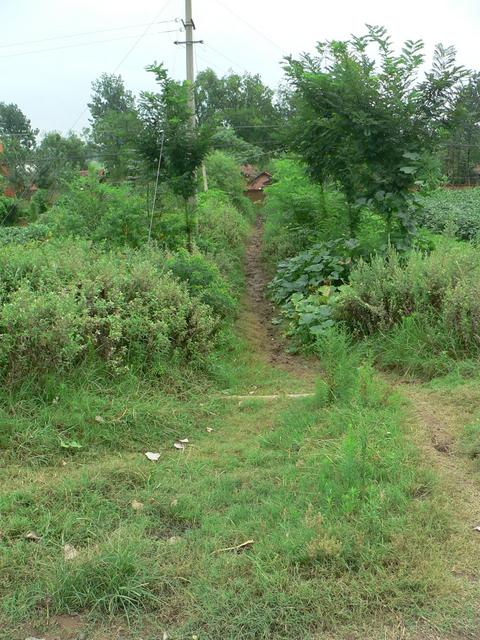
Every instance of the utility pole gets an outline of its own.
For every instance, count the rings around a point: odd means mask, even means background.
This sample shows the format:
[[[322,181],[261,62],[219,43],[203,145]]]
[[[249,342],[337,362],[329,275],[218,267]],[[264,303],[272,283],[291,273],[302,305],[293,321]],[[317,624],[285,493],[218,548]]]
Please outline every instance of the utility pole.
[[[185,0],[185,19],[183,22],[186,35],[186,39],[184,43],[176,41],[175,44],[186,44],[186,79],[189,86],[188,93],[189,103],[188,103],[191,116],[191,126],[193,132],[197,124],[196,120],[195,97],[194,84],[195,80],[194,63],[194,44],[203,44],[203,40],[194,41],[194,31],[196,27],[193,17],[192,8],[192,0]],[[208,182],[204,163],[202,163],[202,171],[204,191],[208,191]]]
[[[194,84],[195,80],[194,71],[194,49],[193,32],[196,27],[192,15],[192,0],[185,0],[185,20],[184,24],[186,33],[186,78],[189,85],[189,108],[191,112],[191,124],[193,130],[196,126],[195,103]]]

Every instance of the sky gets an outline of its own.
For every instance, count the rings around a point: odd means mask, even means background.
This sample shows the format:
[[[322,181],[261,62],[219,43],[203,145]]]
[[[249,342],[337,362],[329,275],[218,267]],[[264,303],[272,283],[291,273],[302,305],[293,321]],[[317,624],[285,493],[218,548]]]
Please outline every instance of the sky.
[[[144,67],[155,61],[164,63],[173,77],[183,80],[185,71],[185,48],[173,43],[186,37],[180,32],[185,0],[0,0],[0,101],[17,104],[41,132],[79,130],[88,125],[88,103],[92,81],[104,72],[121,74],[128,88],[136,93],[154,88],[153,80]],[[192,0],[196,39],[204,40],[205,44],[196,46],[196,70],[212,67],[219,75],[230,71],[260,73],[266,83],[276,89],[283,76],[281,63],[284,56],[313,50],[316,42],[328,39],[345,39],[351,34],[363,34],[366,23],[386,26],[398,47],[406,39],[424,39],[429,58],[437,42],[457,47],[459,64],[478,69],[478,35],[480,31],[480,0],[328,0],[297,0],[288,2],[280,0]]]

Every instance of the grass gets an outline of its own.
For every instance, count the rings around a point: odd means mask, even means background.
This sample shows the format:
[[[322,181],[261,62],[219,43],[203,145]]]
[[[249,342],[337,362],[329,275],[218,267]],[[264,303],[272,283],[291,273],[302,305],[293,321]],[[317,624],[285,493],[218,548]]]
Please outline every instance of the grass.
[[[75,381],[51,381],[36,403],[24,392],[13,412],[13,398],[3,404],[12,426],[3,443],[5,465],[1,471],[0,509],[1,517],[0,561],[1,637],[13,639],[46,634],[60,615],[80,614],[92,638],[114,637],[112,629],[123,619],[123,637],[152,640],[165,630],[171,639],[198,638],[272,639],[331,637],[382,637],[385,626],[425,619],[445,630],[468,626],[469,593],[449,573],[450,517],[432,473],[424,467],[404,428],[402,401],[374,379],[342,336],[334,336],[319,347],[327,375],[314,398],[268,402],[252,399],[239,404],[221,399],[221,389],[297,390],[301,380],[289,373],[270,366],[241,342],[231,349],[222,382],[190,381],[189,389],[154,388],[129,375],[114,385],[80,372]],[[191,441],[184,452],[173,449],[173,441],[186,436]],[[64,545],[72,545],[79,554],[72,560],[64,560]],[[146,449],[163,453],[158,464],[146,460]],[[222,551],[253,539],[254,543],[241,552]],[[83,448],[62,448],[60,438],[78,442]],[[31,530],[41,538],[36,542],[24,539]],[[221,380],[218,362],[214,367]]]

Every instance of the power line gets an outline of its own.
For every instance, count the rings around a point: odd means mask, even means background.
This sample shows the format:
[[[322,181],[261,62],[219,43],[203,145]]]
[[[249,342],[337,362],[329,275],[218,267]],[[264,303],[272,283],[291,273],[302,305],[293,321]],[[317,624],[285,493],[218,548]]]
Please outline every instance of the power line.
[[[203,46],[206,47],[211,50],[218,55],[219,55],[239,69],[243,70],[241,71],[246,71],[245,67],[242,67],[242,66],[238,64],[226,55],[221,52],[210,45],[203,42]]]
[[[227,6],[219,0],[214,1],[225,10],[232,14],[236,19],[242,22],[261,37],[263,39],[275,48],[280,51],[281,51],[284,56],[285,52],[284,48],[267,36],[261,31]]]
[[[43,49],[39,49],[21,52],[17,52],[12,54],[2,55],[1,54],[0,59],[3,59],[22,56],[56,51],[65,49],[95,45],[129,39],[137,37],[136,33],[135,35],[123,36],[115,38],[78,43]],[[179,29],[172,29],[148,34],[144,34],[150,36],[162,34],[177,33]]]
[[[140,42],[147,33],[151,27],[167,8],[171,4],[172,0],[168,0],[162,7],[135,42],[122,58],[115,68],[113,72],[115,74],[136,48]],[[84,115],[88,109],[88,106],[86,106],[70,128],[72,131]]]
[[[99,30],[90,31],[51,37],[14,43],[0,44],[0,48],[9,48],[31,44],[35,44],[52,41],[85,36],[86,35],[92,35],[100,33],[104,33],[129,29],[132,28],[140,28],[148,25],[148,23],[142,23],[140,24],[130,25]],[[166,24],[180,21],[179,17],[174,19],[158,21],[153,24]]]

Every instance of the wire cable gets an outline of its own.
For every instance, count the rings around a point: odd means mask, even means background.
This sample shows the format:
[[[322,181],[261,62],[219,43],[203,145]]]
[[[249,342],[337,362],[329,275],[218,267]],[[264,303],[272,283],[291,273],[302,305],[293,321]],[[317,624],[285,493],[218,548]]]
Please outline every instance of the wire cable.
[[[30,51],[18,52],[12,54],[0,55],[0,59],[3,59],[35,54],[50,52],[71,48],[95,45],[129,39],[137,37],[137,33],[136,35],[123,36],[115,38],[78,43],[43,49],[31,50]],[[162,34],[177,33],[179,29],[172,29],[143,35],[143,37]]]
[[[148,23],[140,23],[142,24],[129,25],[125,26],[77,33],[51,37],[34,40],[12,43],[0,44],[0,48],[10,48],[18,46],[22,46],[32,44],[36,44],[58,40],[62,40],[71,38],[82,37],[88,35],[93,35],[97,34],[130,29],[131,28],[140,28],[148,25]],[[166,24],[180,21],[179,17],[174,19],[158,21],[153,24]]]
[[[271,45],[276,49],[282,52],[283,56],[287,52],[277,43],[267,36],[261,31],[227,6],[219,0],[214,1],[225,10],[232,14],[236,19],[242,22],[263,39]]]

